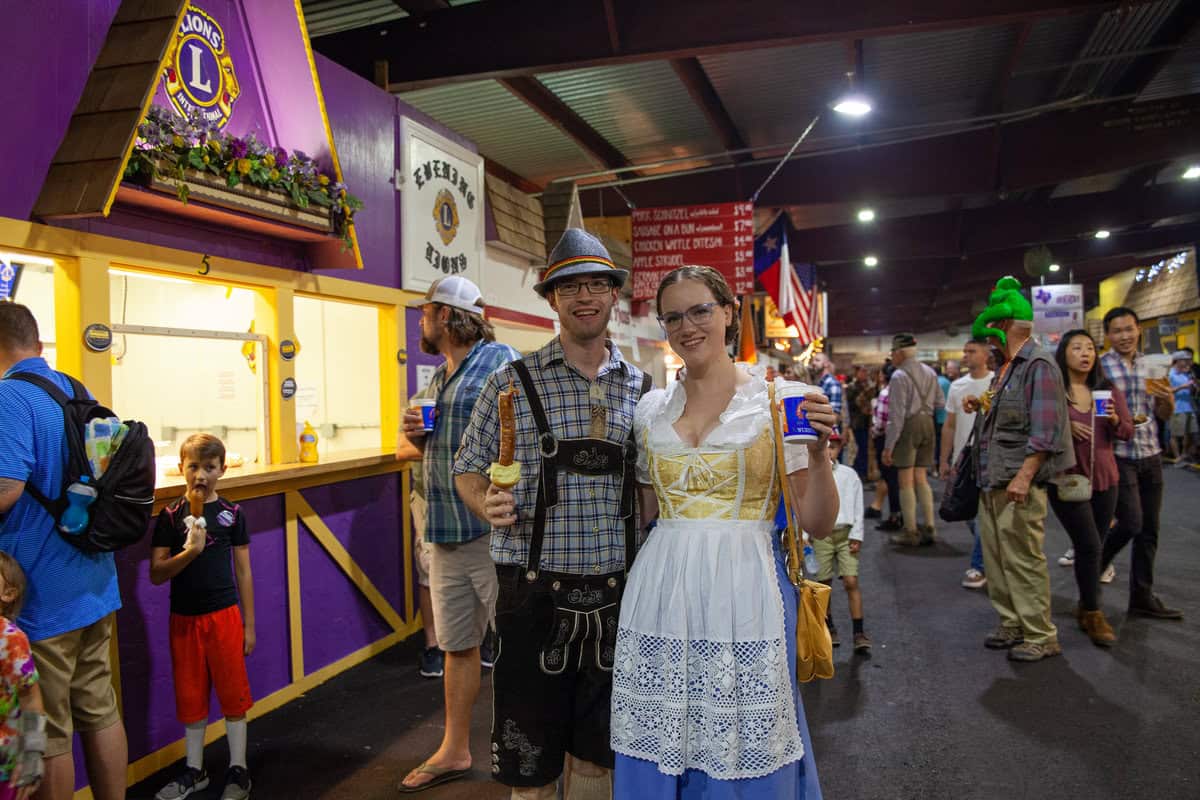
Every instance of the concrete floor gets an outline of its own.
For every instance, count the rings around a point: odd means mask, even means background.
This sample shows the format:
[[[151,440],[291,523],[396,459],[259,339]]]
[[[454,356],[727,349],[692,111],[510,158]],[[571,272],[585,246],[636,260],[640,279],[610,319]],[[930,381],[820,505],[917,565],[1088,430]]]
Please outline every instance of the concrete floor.
[[[981,644],[995,619],[985,594],[958,586],[972,544],[965,524],[943,525],[938,546],[897,552],[869,525],[860,564],[867,628],[876,646],[869,657],[855,657],[846,645],[835,651],[837,677],[802,687],[824,794],[828,799],[975,798],[1200,798],[1200,508],[1200,474],[1169,469],[1155,585],[1163,600],[1186,611],[1183,623],[1125,618],[1129,552],[1117,558],[1118,581],[1105,588],[1103,605],[1121,640],[1111,652],[1094,647],[1075,626],[1070,613],[1077,599],[1071,570],[1052,563],[1070,544],[1054,517],[1047,523],[1054,615],[1065,654],[1036,664],[1016,665]],[[435,747],[441,735],[441,684],[420,678],[415,670],[416,642],[411,640],[336,678],[296,702],[250,724],[250,762],[257,799],[373,800],[397,797],[395,782]],[[478,767],[470,778],[415,795],[433,800],[503,798],[508,792],[487,780],[490,685],[485,677],[474,723],[473,754]],[[834,614],[845,638],[851,629],[843,591],[835,586]],[[219,775],[228,756],[223,740],[207,749],[208,766]],[[131,789],[130,798],[150,798],[170,771]],[[201,798],[220,798],[216,785]]]

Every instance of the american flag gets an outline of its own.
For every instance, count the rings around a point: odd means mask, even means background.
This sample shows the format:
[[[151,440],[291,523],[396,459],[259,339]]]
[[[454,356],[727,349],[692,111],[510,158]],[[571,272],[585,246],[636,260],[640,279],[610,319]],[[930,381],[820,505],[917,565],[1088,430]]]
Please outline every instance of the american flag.
[[[815,268],[811,264],[791,265],[788,248],[785,216],[781,213],[776,221],[756,239],[754,266],[756,280],[771,297],[784,321],[796,330],[801,343],[806,344],[823,335],[823,321],[822,299],[817,289]]]

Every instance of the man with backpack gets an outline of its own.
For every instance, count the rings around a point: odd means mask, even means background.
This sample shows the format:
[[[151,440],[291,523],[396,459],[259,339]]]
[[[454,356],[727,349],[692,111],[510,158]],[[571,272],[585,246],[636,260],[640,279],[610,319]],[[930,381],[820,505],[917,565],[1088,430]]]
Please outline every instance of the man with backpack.
[[[93,796],[99,800],[124,798],[128,742],[118,713],[109,657],[114,612],[121,606],[114,558],[111,552],[90,553],[68,542],[56,529],[57,521],[35,497],[60,498],[71,455],[62,406],[43,387],[14,375],[29,374],[49,382],[69,398],[75,392],[70,378],[51,369],[43,358],[37,323],[29,309],[16,303],[0,303],[0,436],[0,549],[15,557],[27,575],[29,590],[17,624],[28,634],[41,681],[47,717],[44,783],[37,796],[45,800],[68,800],[75,790],[72,731],[81,733]]]

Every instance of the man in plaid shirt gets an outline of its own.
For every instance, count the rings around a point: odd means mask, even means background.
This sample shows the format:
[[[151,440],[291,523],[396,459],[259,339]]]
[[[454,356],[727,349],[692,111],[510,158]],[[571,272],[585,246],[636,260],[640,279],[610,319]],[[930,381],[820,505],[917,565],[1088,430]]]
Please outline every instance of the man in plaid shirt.
[[[1138,350],[1141,331],[1137,314],[1128,307],[1116,307],[1105,314],[1104,328],[1111,350],[1101,357],[1101,365],[1107,378],[1123,392],[1136,422],[1134,437],[1129,442],[1115,441],[1113,446],[1120,475],[1115,529],[1105,533],[1100,570],[1105,570],[1124,546],[1132,542],[1129,613],[1161,619],[1182,619],[1182,611],[1164,606],[1153,590],[1153,568],[1157,548],[1163,488],[1162,460],[1154,417],[1169,419],[1174,407],[1174,397],[1168,386],[1149,388],[1146,379],[1163,375],[1152,375],[1143,355]]]
[[[978,519],[990,600],[999,617],[999,626],[984,639],[989,649],[1009,649],[1009,660],[1031,662],[1062,653],[1055,626],[1051,620],[1050,584],[1044,551],[1044,534],[1048,503],[1047,483],[1075,464],[1065,390],[1060,370],[1050,354],[1032,341],[1032,308],[1015,278],[1005,277],[998,283],[988,307],[973,324],[973,337],[987,338],[1002,347],[1007,360],[989,389],[990,407],[976,420],[979,499]],[[979,406],[977,401],[963,404],[968,414]]]
[[[500,645],[493,678],[492,777],[512,788],[512,798],[553,798],[565,763],[570,800],[609,798],[614,757],[609,742],[611,683],[619,595],[630,555],[627,551],[633,491],[633,464],[628,461],[633,414],[648,381],[606,337],[611,311],[628,272],[616,268],[600,241],[580,229],[568,229],[552,254],[536,290],[558,314],[562,334],[534,354],[493,374],[482,389],[454,467],[459,494],[473,511],[492,525],[492,553],[501,585],[495,622]],[[487,477],[501,449],[497,393],[515,385],[515,460],[522,466],[518,484],[502,490]]]
[[[429,580],[438,645],[445,654],[444,673],[446,724],[440,749],[402,779],[400,792],[409,792],[462,777],[471,768],[470,741],[471,713],[480,687],[481,647],[495,609],[498,584],[489,551],[489,527],[465,508],[454,488],[453,461],[482,386],[492,372],[521,355],[509,346],[496,343],[493,328],[483,317],[483,300],[475,283],[461,276],[448,276],[432,283],[425,297],[409,304],[421,308],[421,349],[446,360],[434,373],[431,384],[437,407],[433,430],[426,432],[420,410],[407,408],[403,421],[403,435],[421,453],[427,509],[424,536],[430,550]]]

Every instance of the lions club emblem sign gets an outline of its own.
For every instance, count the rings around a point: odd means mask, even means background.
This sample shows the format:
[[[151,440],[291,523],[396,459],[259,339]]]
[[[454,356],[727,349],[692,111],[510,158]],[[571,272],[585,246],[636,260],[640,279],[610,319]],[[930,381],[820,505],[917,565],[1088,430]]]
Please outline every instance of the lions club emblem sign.
[[[448,275],[461,275],[479,284],[484,252],[484,171],[482,158],[453,141],[409,119],[402,122],[404,165],[401,182],[403,217],[403,242],[402,285],[405,290],[424,292],[433,281]]]
[[[456,236],[459,225],[459,217],[453,194],[447,189],[442,189],[438,194],[435,200],[433,211],[437,231],[444,245],[450,245]]]
[[[227,124],[240,91],[232,60],[227,50],[225,33],[217,20],[196,5],[189,5],[171,47],[163,78],[165,90],[172,105],[183,116],[198,114],[204,119],[220,128]]]

